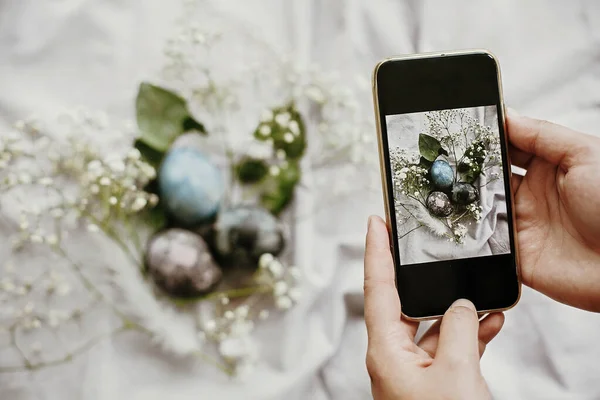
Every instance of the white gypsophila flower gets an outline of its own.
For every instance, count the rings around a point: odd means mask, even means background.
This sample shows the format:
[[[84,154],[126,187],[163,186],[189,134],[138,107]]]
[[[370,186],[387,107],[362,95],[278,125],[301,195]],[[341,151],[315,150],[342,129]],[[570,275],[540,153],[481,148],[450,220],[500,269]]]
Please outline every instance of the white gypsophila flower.
[[[283,149],[280,149],[276,150],[276,156],[278,160],[285,160],[287,156],[285,151]]]
[[[261,126],[258,131],[260,135],[265,137],[271,134],[271,130],[270,126],[266,125],[261,125]]]
[[[302,294],[301,290],[297,287],[293,287],[291,288],[290,288],[287,294],[290,297],[293,302],[297,303],[301,299],[302,295]]]
[[[89,232],[96,233],[100,231],[100,228],[95,224],[88,224],[87,227],[87,229]]]
[[[264,160],[268,159],[272,156],[273,150],[272,146],[263,141],[254,140],[250,144],[247,149],[246,154],[248,156],[255,159]]]
[[[145,208],[148,203],[147,199],[141,196],[138,196],[134,201],[132,205],[131,206],[131,211],[136,212],[140,211]]]
[[[292,307],[293,303],[289,296],[278,296],[275,301],[276,305],[279,309],[286,310]]]
[[[230,337],[223,340],[219,343],[219,354],[225,359],[233,363],[248,362],[254,361],[258,355],[258,350],[255,342],[249,336],[240,336],[238,337]]]
[[[236,316],[235,315],[232,310],[228,310],[224,313],[224,317],[227,319],[232,319]]]
[[[269,168],[269,171],[270,175],[275,176],[279,175],[280,173],[280,169],[279,167],[275,165],[271,165]]]
[[[235,309],[235,313],[237,318],[245,318],[248,316],[249,312],[249,306],[247,305],[244,305],[240,306]]]
[[[319,104],[323,104],[325,102],[326,98],[321,88],[315,86],[311,86],[306,89],[305,94],[309,99]]]
[[[141,154],[139,150],[137,148],[133,148],[129,150],[127,154],[127,158],[130,160],[135,161],[139,160],[141,158]]]
[[[291,116],[289,112],[282,112],[284,113],[280,113],[275,116],[275,122],[282,127],[288,127],[289,121],[290,123]]]
[[[278,278],[282,276],[284,271],[284,268],[280,261],[276,259],[273,259],[268,265],[268,269],[275,278]]]
[[[288,143],[292,143],[294,140],[294,135],[290,132],[286,132],[283,136],[284,142]]]
[[[281,296],[287,293],[289,288],[286,282],[281,281],[277,281],[279,282],[276,282],[273,288],[273,293],[275,297]]]
[[[288,128],[293,135],[299,135],[300,133],[300,128],[298,122],[295,120],[293,120],[289,122]]]
[[[274,259],[274,257],[272,254],[268,253],[265,253],[261,255],[259,259],[259,268],[267,268]]]

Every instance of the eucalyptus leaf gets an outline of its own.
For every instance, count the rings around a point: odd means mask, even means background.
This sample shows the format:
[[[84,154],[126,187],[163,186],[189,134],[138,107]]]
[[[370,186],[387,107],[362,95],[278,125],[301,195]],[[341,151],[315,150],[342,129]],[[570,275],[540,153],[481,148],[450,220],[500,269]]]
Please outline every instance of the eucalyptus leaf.
[[[164,152],[156,150],[150,146],[140,139],[137,139],[134,143],[134,147],[141,153],[142,160],[153,166],[154,168],[158,168],[165,154]]]
[[[443,154],[447,155],[448,153],[443,149],[441,144],[438,139],[426,134],[422,133],[419,136],[419,142],[418,140],[419,147],[419,151],[422,157],[431,162],[435,161],[439,154]]]
[[[432,166],[433,162],[428,160],[422,156],[421,155],[419,165],[423,168],[428,169]]]
[[[187,132],[193,130],[205,135],[207,134],[206,130],[203,124],[197,121],[189,115],[183,122],[182,124],[183,132]]]
[[[136,101],[136,113],[138,126],[142,134],[140,140],[149,147],[161,152],[167,151],[172,142],[184,131],[184,123],[190,116],[184,99],[178,95],[166,89],[144,82],[140,86]]]

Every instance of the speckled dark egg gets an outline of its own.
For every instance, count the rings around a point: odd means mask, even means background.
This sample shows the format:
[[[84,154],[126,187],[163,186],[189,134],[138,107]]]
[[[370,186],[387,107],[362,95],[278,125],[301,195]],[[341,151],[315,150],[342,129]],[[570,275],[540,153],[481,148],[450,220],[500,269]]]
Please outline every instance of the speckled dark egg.
[[[157,286],[173,297],[184,298],[194,297],[208,292],[215,287],[222,277],[222,273],[220,269],[215,263],[206,243],[199,235],[193,232],[177,228],[172,228],[157,233],[150,240],[147,247],[145,260],[148,272]]]
[[[451,202],[449,198],[445,193],[438,191],[432,191],[428,196],[426,200],[426,205],[430,213],[438,217],[446,217],[453,213],[453,207]]]
[[[262,254],[269,253],[276,256],[283,250],[285,243],[284,233],[281,224],[273,215],[263,208],[247,206],[239,206],[224,210],[219,214],[211,232],[211,241],[216,257],[225,264],[231,264],[239,266],[256,266],[258,260]]]

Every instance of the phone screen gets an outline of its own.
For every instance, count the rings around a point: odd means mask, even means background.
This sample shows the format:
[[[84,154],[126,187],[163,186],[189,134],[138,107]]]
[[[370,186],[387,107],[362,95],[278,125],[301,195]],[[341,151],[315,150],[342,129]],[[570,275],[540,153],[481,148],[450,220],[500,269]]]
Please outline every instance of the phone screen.
[[[471,52],[449,55],[436,55],[387,61],[379,65],[375,74],[375,89],[380,131],[380,148],[397,281],[404,314],[415,319],[442,315],[449,305],[458,298],[469,298],[481,312],[508,308],[517,301],[520,291],[517,269],[516,249],[510,190],[510,176],[498,66],[494,58],[487,52]]]
[[[475,107],[431,111],[403,114],[387,115],[385,120],[389,150],[389,161],[392,167],[393,197],[401,265],[460,259],[511,253],[509,228],[507,217],[506,196],[497,110],[495,104]]]

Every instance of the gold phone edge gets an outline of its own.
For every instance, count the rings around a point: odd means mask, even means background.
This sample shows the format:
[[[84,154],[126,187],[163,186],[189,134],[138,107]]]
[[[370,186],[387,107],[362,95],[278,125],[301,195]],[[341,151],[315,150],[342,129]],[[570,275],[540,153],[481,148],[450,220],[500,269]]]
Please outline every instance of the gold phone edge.
[[[516,227],[516,223],[514,207],[515,202],[514,197],[514,191],[512,185],[512,174],[510,158],[508,151],[508,137],[506,125],[506,116],[501,75],[500,66],[498,60],[494,54],[488,50],[484,49],[471,49],[467,50],[463,50],[432,52],[395,56],[387,58],[377,63],[373,71],[372,78],[372,91],[374,102],[374,106],[380,167],[380,172],[382,183],[385,214],[391,250],[394,254],[394,245],[393,236],[390,218],[390,203],[394,200],[387,197],[388,189],[386,171],[386,162],[384,158],[383,149],[381,125],[381,121],[379,109],[379,102],[377,92],[377,74],[380,67],[384,64],[391,61],[405,60],[427,58],[440,57],[448,55],[486,54],[494,60],[497,72],[497,79],[499,90],[499,95],[501,106],[501,119],[504,135],[504,145],[506,150],[509,167],[509,180],[513,237],[515,252],[518,286],[518,295],[516,301],[511,305],[507,307],[497,309],[481,310],[477,311],[478,315],[483,315],[496,312],[501,312],[509,310],[516,306],[521,298],[522,288],[520,261]],[[418,322],[439,319],[444,315],[439,315],[423,317],[412,317],[408,316],[401,310],[402,316],[408,320]]]

